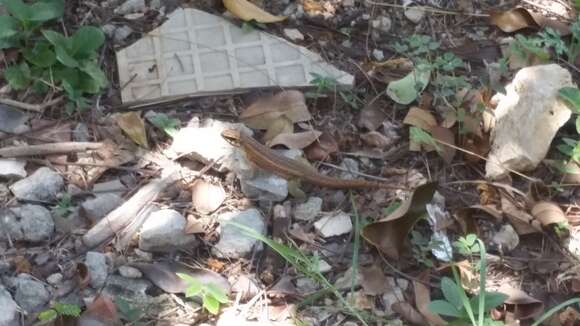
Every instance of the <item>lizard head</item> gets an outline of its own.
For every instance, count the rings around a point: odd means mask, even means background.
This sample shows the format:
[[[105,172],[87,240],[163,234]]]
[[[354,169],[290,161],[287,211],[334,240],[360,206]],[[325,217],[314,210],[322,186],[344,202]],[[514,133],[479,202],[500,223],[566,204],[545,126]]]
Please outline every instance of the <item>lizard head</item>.
[[[222,131],[221,136],[229,143],[235,146],[239,146],[240,140],[240,131],[235,129],[226,129]]]

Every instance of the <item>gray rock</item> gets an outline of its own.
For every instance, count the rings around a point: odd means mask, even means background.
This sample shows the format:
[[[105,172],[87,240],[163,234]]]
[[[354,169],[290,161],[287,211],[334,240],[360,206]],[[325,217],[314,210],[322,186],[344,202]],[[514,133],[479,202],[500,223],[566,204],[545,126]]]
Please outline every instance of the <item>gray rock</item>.
[[[75,230],[86,228],[88,224],[88,221],[85,217],[81,216],[80,207],[71,207],[64,216],[53,209],[52,213],[52,217],[55,225],[56,232],[63,234],[64,233],[69,233]]]
[[[98,194],[93,198],[88,199],[81,204],[81,210],[83,215],[94,223],[96,223],[99,221],[110,212],[124,203],[124,201],[119,195],[112,193],[102,193]]]
[[[24,161],[13,159],[6,159],[2,158],[0,161],[0,177],[14,179],[20,179],[26,177],[27,173],[25,169],[26,161]]]
[[[46,240],[52,236],[55,227],[54,222],[50,213],[46,208],[36,205],[22,205],[24,206],[14,207],[8,209],[0,210],[0,225],[2,226],[0,230],[0,240],[7,240],[8,236],[11,240],[24,241],[30,241],[34,242]]]
[[[380,16],[375,19],[371,21],[371,25],[374,29],[383,33],[388,33],[390,30],[392,26],[392,22],[390,18],[385,16]]]
[[[213,249],[214,254],[220,257],[235,258],[240,258],[249,254],[255,246],[259,250],[263,249],[260,241],[247,235],[236,226],[224,222],[229,221],[244,225],[252,229],[259,234],[264,235],[266,232],[266,226],[261,213],[256,209],[252,208],[244,211],[236,212],[228,212],[220,215],[219,219],[221,226],[220,239]]]
[[[494,114],[496,119],[495,126],[491,134],[492,142],[491,149],[486,166],[486,177],[492,179],[499,179],[506,175],[509,170],[524,171],[533,170],[543,160],[549,149],[551,143],[559,128],[567,122],[571,115],[571,111],[563,100],[559,98],[559,90],[564,87],[574,87],[570,72],[556,64],[548,64],[523,68],[517,72],[511,84],[506,87],[506,94],[498,93],[492,101],[498,101]]]
[[[124,25],[115,29],[113,37],[114,43],[119,44],[126,40],[130,35],[134,32],[132,28],[126,25]]]
[[[19,133],[27,132],[30,128],[26,123],[30,117],[28,115],[21,111],[4,105],[0,105],[0,132]]]
[[[378,49],[374,49],[372,52],[374,58],[378,61],[383,61],[385,59],[384,52],[382,50]]]
[[[95,184],[93,187],[93,192],[98,193],[116,193],[120,195],[126,191],[127,191],[127,187],[118,179],[114,179],[109,181]]]
[[[107,279],[108,273],[108,268],[106,255],[102,253],[90,251],[86,253],[85,264],[87,267],[90,277],[90,284],[94,289],[98,289],[102,287]]]
[[[103,293],[114,298],[120,297],[131,302],[140,303],[148,303],[152,299],[145,293],[153,286],[149,281],[142,279],[132,279],[116,275],[112,275],[107,279],[107,284],[103,290]]]
[[[320,219],[314,223],[314,227],[317,232],[324,238],[343,235],[351,232],[353,227],[351,219],[349,215],[341,211],[336,212],[338,213],[332,215],[328,215]]]
[[[318,197],[310,197],[307,202],[297,205],[294,210],[294,218],[298,220],[309,221],[316,217],[320,213],[322,206],[323,200]]]
[[[142,227],[139,239],[139,248],[144,251],[165,252],[172,251],[184,246],[191,247],[196,241],[195,235],[185,234],[186,219],[177,211],[169,209],[164,209],[155,212],[150,215]]]
[[[57,195],[64,185],[64,180],[59,174],[46,167],[41,167],[28,177],[14,183],[10,188],[10,189],[18,199],[44,201],[53,201],[57,199]]]
[[[129,13],[145,12],[147,8],[146,5],[145,0],[127,0],[120,6],[114,10],[115,14],[122,15],[131,14]]]
[[[248,179],[244,178],[240,178],[241,189],[244,194],[249,198],[276,202],[284,200],[288,195],[288,181],[285,179],[276,175],[271,174],[258,171],[253,178]]]
[[[15,280],[16,285],[15,300],[18,304],[21,307],[28,313],[33,313],[43,309],[46,304],[50,301],[51,295],[50,293],[43,283],[36,280],[31,276],[27,274],[20,274]]]
[[[51,285],[55,286],[59,284],[63,281],[63,275],[60,273],[56,273],[49,275],[46,279],[47,283],[51,284]]]
[[[120,266],[118,270],[120,275],[127,278],[140,278],[144,275],[142,273],[139,269],[126,265],[122,265],[124,266]]]
[[[90,140],[90,135],[89,130],[87,125],[83,123],[78,123],[74,129],[72,133],[72,137],[74,141],[83,142],[89,142]]]
[[[285,28],[283,31],[285,36],[291,40],[294,41],[303,41],[304,39],[304,35],[297,29],[291,28],[293,29]]]
[[[20,325],[18,321],[18,307],[16,303],[10,294],[4,287],[0,285],[0,325],[5,326],[16,326]]]
[[[341,162],[340,167],[346,170],[347,171],[342,171],[340,174],[340,178],[345,179],[354,179],[358,178],[357,174],[359,171],[358,161],[355,160],[350,158],[346,158]]]

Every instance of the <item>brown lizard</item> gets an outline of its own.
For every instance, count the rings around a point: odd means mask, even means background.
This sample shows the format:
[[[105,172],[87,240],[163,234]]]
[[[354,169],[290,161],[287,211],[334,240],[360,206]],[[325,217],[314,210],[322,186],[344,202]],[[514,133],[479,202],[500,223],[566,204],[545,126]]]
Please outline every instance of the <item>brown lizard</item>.
[[[318,186],[330,188],[345,188],[350,189],[373,188],[400,189],[404,188],[390,185],[383,182],[358,179],[343,179],[326,176],[321,174],[311,166],[302,162],[282,156],[256,140],[250,136],[246,135],[238,130],[232,129],[226,129],[221,134],[223,138],[233,145],[242,148],[249,160],[261,168],[287,179],[298,179]]]

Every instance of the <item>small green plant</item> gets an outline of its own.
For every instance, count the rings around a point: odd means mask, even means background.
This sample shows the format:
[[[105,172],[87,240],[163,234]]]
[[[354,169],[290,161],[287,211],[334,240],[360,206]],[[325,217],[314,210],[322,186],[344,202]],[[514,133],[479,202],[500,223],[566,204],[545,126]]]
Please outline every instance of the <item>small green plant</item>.
[[[220,308],[220,304],[225,304],[229,302],[229,300],[225,292],[220,287],[213,284],[204,284],[189,275],[181,273],[176,274],[187,283],[188,287],[186,290],[185,295],[187,298],[196,296],[201,297],[203,303],[203,307],[208,310],[212,314],[217,314]]]
[[[50,308],[39,313],[38,318],[41,321],[48,321],[56,319],[56,318],[65,316],[70,317],[79,317],[81,312],[81,308],[75,304],[66,304],[58,302],[54,304]]]
[[[559,96],[567,102],[569,107],[576,117],[575,122],[575,127],[577,135],[576,139],[567,137],[562,137],[562,143],[557,146],[558,150],[564,154],[569,160],[579,164],[580,162],[580,90],[574,87],[566,87],[559,90]],[[567,162],[562,162],[561,166],[565,166]],[[562,171],[566,173],[568,171]]]
[[[57,216],[62,217],[67,217],[72,211],[72,198],[70,194],[66,193],[57,201],[57,205],[53,208],[53,211]]]
[[[163,113],[157,113],[147,119],[158,128],[164,131],[168,136],[173,137],[177,132],[179,130],[180,122],[178,119],[172,118]]]
[[[481,254],[479,263],[480,279],[479,293],[473,297],[469,298],[461,285],[461,279],[456,267],[452,265],[452,269],[454,278],[443,277],[441,281],[441,289],[445,300],[434,300],[428,306],[430,311],[437,314],[454,318],[450,325],[471,325],[476,326],[503,325],[503,323],[491,319],[489,315],[490,310],[502,304],[507,297],[505,294],[494,292],[489,292],[485,290],[485,286],[486,262],[485,257],[486,253],[484,245],[482,241],[473,235],[468,235],[460,245],[464,247],[470,253],[474,251],[474,245],[478,245]]]
[[[437,151],[441,151],[442,149],[441,147],[429,132],[417,127],[410,127],[410,139],[413,143],[426,145],[434,147]]]
[[[466,256],[471,256],[478,253],[480,248],[477,242],[477,235],[473,234],[466,235],[468,236],[457,238],[459,239],[452,244],[460,254]]]
[[[97,50],[103,45],[105,38],[103,33],[98,27],[84,26],[80,28],[69,37],[55,31],[46,29],[44,25],[49,22],[62,16],[64,11],[64,0],[43,0],[35,2],[29,5],[19,0],[0,0],[7,10],[9,15],[0,16],[0,48],[14,48],[20,51],[22,58],[19,62],[8,66],[5,70],[4,77],[15,91],[30,88],[37,93],[44,94],[50,90],[63,91],[69,100],[66,109],[69,114],[76,109],[83,109],[88,107],[88,100],[85,96],[99,93],[107,86],[108,82],[104,72],[100,69],[97,59]]]
[[[320,97],[325,93],[338,93],[344,102],[348,104],[351,108],[355,109],[359,109],[363,102],[352,92],[338,89],[338,83],[334,78],[321,75],[317,73],[310,73],[313,78],[310,82],[310,84],[316,86],[316,93],[307,93],[306,96],[316,98]]]
[[[144,316],[144,310],[138,307],[135,307],[126,300],[121,297],[117,297],[115,300],[115,303],[118,310],[121,318],[129,324],[134,326],[138,326],[145,325],[145,323],[138,321]]]

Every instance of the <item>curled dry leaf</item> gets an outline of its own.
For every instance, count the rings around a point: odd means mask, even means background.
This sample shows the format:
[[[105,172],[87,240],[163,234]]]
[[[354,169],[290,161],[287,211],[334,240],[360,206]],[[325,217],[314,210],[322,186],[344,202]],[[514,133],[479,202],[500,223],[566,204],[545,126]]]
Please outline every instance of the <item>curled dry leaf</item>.
[[[418,220],[426,214],[426,204],[430,203],[437,187],[436,183],[429,183],[418,186],[411,195],[408,200],[404,201],[394,212],[378,221],[373,223],[367,224],[362,230],[362,235],[364,239],[381,251],[388,257],[395,260],[399,258],[409,232]]]
[[[380,295],[390,290],[388,286],[388,281],[381,267],[375,264],[368,267],[360,267],[361,283],[362,289],[365,294],[370,295]]]
[[[314,143],[322,134],[322,132],[313,130],[312,131],[308,131],[296,133],[288,133],[280,134],[270,141],[267,145],[271,147],[277,145],[283,145],[291,149],[302,149]]]
[[[209,214],[213,212],[219,208],[224,201],[226,197],[226,193],[224,189],[219,185],[215,185],[200,179],[197,179],[193,184],[191,188],[192,198],[192,204],[195,209],[200,213],[205,214]]]
[[[566,165],[564,169],[566,171],[564,175],[563,182],[569,184],[576,184],[580,185],[580,164],[577,163],[573,161],[569,161]]]
[[[149,148],[145,126],[145,122],[140,116],[139,112],[135,111],[126,113],[114,115],[114,119],[117,124],[127,135],[132,140],[137,144],[145,148]]]
[[[523,291],[514,288],[508,285],[504,285],[497,291],[505,294],[509,297],[505,301],[506,306],[507,310],[514,314],[514,319],[519,320],[523,320],[532,318],[537,316],[541,314],[544,310],[544,303],[541,301],[528,295],[528,294]]]
[[[338,144],[335,138],[329,134],[325,132],[323,132],[318,139],[318,141],[313,142],[311,145],[305,148],[305,154],[308,160],[312,161],[317,160],[326,160],[332,154],[338,152],[339,148]]]
[[[567,223],[567,219],[565,214],[561,208],[555,203],[547,201],[540,201],[534,205],[531,211],[533,217],[540,221],[543,226],[547,226],[551,224],[556,224]]]
[[[436,314],[432,313],[428,307],[431,302],[430,294],[430,290],[427,286],[422,283],[418,281],[413,281],[414,289],[415,300],[415,304],[417,308],[420,312],[428,321],[430,325],[438,326],[442,326],[448,323]],[[419,280],[423,281],[428,282],[430,278],[430,273],[428,269],[419,275]]]
[[[427,321],[423,317],[412,305],[406,302],[396,302],[391,305],[391,309],[395,312],[402,316],[402,318],[408,322],[413,325],[427,325]]]
[[[269,13],[265,11],[257,6],[246,0],[223,0],[223,4],[227,10],[237,17],[245,21],[249,21],[254,20],[260,23],[271,23],[283,21],[288,17],[284,16],[276,16]]]
[[[273,120],[270,126],[267,130],[263,137],[263,142],[268,143],[279,135],[282,134],[288,134],[286,133],[292,134],[294,131],[294,123],[290,119],[283,115]]]
[[[360,136],[364,143],[368,145],[369,146],[379,148],[384,148],[394,143],[381,133],[377,131],[373,131],[363,134],[360,135]]]
[[[554,29],[564,36],[570,34],[571,31],[569,26],[558,21],[550,19],[542,14],[530,11],[524,8],[518,7],[503,12],[497,11],[492,11],[490,14],[490,22],[505,32],[510,33],[526,28],[540,29],[545,27],[549,27]]]
[[[386,118],[385,112],[379,108],[377,102],[373,102],[362,109],[360,113],[359,118],[357,125],[361,128],[365,128],[371,131],[378,129]]]
[[[421,109],[418,107],[411,107],[402,123],[414,126],[420,128],[424,130],[430,130],[432,127],[437,125],[437,122],[434,116],[428,111]]]
[[[455,136],[451,130],[443,127],[437,126],[432,126],[429,130],[432,136],[437,140],[442,143],[438,143],[441,150],[438,151],[438,153],[443,159],[447,164],[451,163],[455,155],[456,149],[445,144],[449,144],[455,147]]]
[[[86,310],[82,313],[77,322],[77,325],[81,326],[104,325],[121,325],[121,321],[120,321],[115,303],[107,295],[101,294],[95,298],[93,302],[88,305]]]
[[[307,107],[303,93],[299,91],[292,90],[281,92],[273,96],[259,99],[247,108],[240,116],[240,120],[250,128],[267,130],[275,120],[281,116],[285,116],[293,123],[307,121],[312,119]]]
[[[140,270],[144,275],[148,279],[159,288],[168,293],[184,293],[188,286],[184,280],[177,276],[177,273],[186,274],[196,279],[203,284],[213,284],[220,287],[228,294],[230,290],[230,284],[224,277],[219,274],[209,270],[198,268],[193,268],[177,263],[162,262],[160,263],[151,264],[145,263],[134,263],[130,265]]]
[[[509,199],[504,196],[502,196],[501,202],[502,210],[505,215],[509,220],[512,225],[518,234],[519,235],[524,235],[534,233],[542,232],[542,228],[540,222],[527,212],[519,208],[512,203]]]

